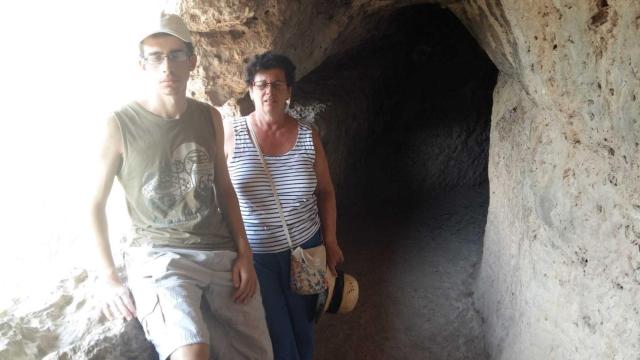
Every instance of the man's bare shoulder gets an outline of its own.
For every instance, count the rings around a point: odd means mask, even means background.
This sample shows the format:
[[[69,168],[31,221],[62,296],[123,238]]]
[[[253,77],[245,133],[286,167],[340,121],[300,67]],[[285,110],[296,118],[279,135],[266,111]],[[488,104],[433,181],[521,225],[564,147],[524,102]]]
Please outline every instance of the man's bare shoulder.
[[[123,142],[120,125],[116,116],[115,113],[111,113],[102,120],[100,126],[97,127],[98,131],[96,137],[101,148],[108,151],[122,154]]]
[[[212,120],[215,122],[219,122],[222,123],[223,119],[219,111],[214,107],[210,105],[209,104],[209,108],[212,116]]]

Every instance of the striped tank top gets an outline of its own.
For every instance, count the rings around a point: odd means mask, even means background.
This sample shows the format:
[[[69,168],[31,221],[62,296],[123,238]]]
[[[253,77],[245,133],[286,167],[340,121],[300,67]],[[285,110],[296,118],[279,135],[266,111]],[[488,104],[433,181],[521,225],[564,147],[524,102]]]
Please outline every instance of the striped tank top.
[[[288,250],[289,246],[282,224],[269,181],[247,128],[247,116],[232,120],[235,142],[231,160],[228,166],[231,179],[238,197],[240,207],[249,243],[254,253],[273,253]],[[298,134],[296,143],[292,149],[284,155],[277,156],[263,155],[267,164],[279,196],[287,225],[294,248],[309,239],[321,228],[315,192],[317,183],[314,167],[315,157],[311,125],[298,120]]]

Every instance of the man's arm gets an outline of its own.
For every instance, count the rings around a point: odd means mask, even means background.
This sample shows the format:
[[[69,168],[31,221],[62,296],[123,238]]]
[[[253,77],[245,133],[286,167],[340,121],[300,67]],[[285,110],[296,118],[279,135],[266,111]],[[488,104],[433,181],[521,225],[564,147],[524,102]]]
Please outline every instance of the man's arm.
[[[225,157],[228,163],[232,158],[234,148],[235,144],[235,136],[233,126],[233,121],[230,119],[224,119],[222,123],[224,131],[224,147]]]
[[[336,224],[337,212],[336,207],[335,192],[330,175],[327,158],[318,133],[313,127],[313,141],[316,155],[314,165],[317,181],[316,195],[322,231],[322,235],[326,250],[327,264],[331,272],[336,276],[336,266],[344,260],[343,254],[338,244],[336,232]]]
[[[108,297],[103,308],[103,312],[109,319],[122,318],[129,320],[135,317],[135,307],[129,292],[122,282],[118,274],[113,260],[108,233],[108,225],[106,213],[106,204],[117,172],[122,162],[122,153],[123,146],[119,128],[116,119],[112,116],[106,122],[106,127],[103,132],[98,154],[98,170],[95,185],[95,193],[91,202],[91,221],[96,244],[99,266],[100,276],[109,291]]]
[[[238,256],[234,263],[232,271],[234,285],[237,289],[234,295],[234,300],[241,303],[245,302],[254,295],[257,287],[257,277],[253,264],[252,252],[248,242],[238,202],[237,196],[230,179],[228,171],[224,149],[224,141],[222,121],[220,114],[215,108],[211,108],[212,121],[215,132],[216,157],[214,159],[216,192],[233,238],[237,248]]]

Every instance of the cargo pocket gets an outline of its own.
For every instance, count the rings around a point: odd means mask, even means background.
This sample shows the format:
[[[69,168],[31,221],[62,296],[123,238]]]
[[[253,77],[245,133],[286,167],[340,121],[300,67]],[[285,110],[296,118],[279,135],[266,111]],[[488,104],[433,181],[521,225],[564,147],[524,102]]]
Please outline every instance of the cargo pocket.
[[[151,340],[150,335],[154,330],[162,327],[165,323],[165,319],[158,292],[157,277],[159,270],[166,271],[166,265],[157,262],[158,257],[144,259],[128,269],[131,275],[130,279],[129,286],[133,294],[136,308],[137,317],[143,328],[148,339]]]
[[[151,333],[153,328],[157,331],[159,327],[164,327],[165,323],[165,317],[159,299],[159,297],[156,293],[153,297],[149,296],[151,301],[143,307],[147,309],[139,309],[143,311],[141,315],[137,316],[143,328],[148,339],[151,339]]]

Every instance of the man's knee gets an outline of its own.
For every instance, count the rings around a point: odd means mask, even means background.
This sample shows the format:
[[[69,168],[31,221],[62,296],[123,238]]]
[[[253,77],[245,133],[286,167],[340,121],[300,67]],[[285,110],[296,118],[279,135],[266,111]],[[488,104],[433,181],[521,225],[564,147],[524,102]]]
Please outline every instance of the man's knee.
[[[197,343],[183,346],[175,350],[170,356],[171,360],[209,360],[209,345],[205,343]]]

